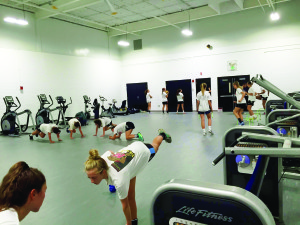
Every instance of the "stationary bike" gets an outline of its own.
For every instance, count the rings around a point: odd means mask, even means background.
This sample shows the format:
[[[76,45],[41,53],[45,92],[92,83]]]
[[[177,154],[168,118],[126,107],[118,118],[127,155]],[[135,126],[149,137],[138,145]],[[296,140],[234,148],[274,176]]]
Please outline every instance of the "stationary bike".
[[[88,121],[91,117],[91,112],[90,114],[91,110],[89,109],[89,105],[91,105],[91,101],[90,97],[89,97],[86,95],[83,96],[85,107],[85,112],[84,112],[87,120],[88,118]]]
[[[105,109],[104,104],[105,100],[106,101],[108,100],[102,96],[98,96],[100,97],[100,101],[102,102],[101,110],[102,109],[100,116],[100,117],[104,117],[115,118],[114,114],[113,114],[111,106],[113,104],[109,103],[109,108],[107,109]]]
[[[116,107],[117,100],[115,99],[113,99],[112,102],[113,103],[112,106],[112,111],[114,115],[127,115],[129,114],[128,110],[126,106],[126,100],[123,101],[121,106],[120,108]]]
[[[66,99],[65,99],[61,96],[57,96],[56,99],[58,103],[60,106],[59,105],[60,110],[59,111],[57,122],[56,124],[65,125],[66,127],[66,121],[70,120],[71,119],[73,118],[71,117],[67,117],[69,118],[65,117],[65,115],[66,111],[69,105],[72,104],[72,99],[70,96],[70,103],[66,104]],[[59,122],[60,120],[61,117],[61,122]]]
[[[32,117],[32,112],[28,109],[25,110],[21,112],[17,113],[17,111],[21,106],[21,104],[18,98],[16,96],[17,102],[18,100],[18,105],[16,105],[14,101],[12,96],[6,96],[3,98],[6,106],[6,111],[2,117],[1,120],[1,124],[2,134],[12,136],[19,136],[20,133],[23,133],[28,129],[29,125],[29,118],[31,118],[32,124],[34,128],[35,126],[34,121]],[[27,120],[26,124],[22,125],[20,123],[18,116],[22,115],[22,114],[26,113],[27,115]],[[14,107],[16,107],[15,111],[10,109]]]

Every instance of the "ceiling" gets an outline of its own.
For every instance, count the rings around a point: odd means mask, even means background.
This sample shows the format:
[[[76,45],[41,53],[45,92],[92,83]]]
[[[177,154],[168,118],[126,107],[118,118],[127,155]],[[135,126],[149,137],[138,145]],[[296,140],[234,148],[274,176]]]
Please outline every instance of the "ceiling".
[[[0,0],[0,4],[3,5],[28,11],[34,13],[37,20],[42,20],[48,18],[53,18],[101,30],[108,32],[110,36],[117,36],[127,33],[139,36],[141,31],[152,29],[165,26],[172,26],[181,29],[180,24],[184,22],[206,18],[258,7],[261,7],[263,11],[269,7],[274,9],[277,3],[289,1],[290,0],[197,0]],[[116,11],[115,15],[111,14]]]

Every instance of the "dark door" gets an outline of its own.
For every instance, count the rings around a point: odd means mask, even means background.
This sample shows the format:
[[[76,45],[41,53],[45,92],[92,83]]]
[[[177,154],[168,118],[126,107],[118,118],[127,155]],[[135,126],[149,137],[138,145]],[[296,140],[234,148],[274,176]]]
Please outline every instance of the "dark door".
[[[192,96],[191,79],[185,79],[187,80],[182,80],[166,81],[166,88],[169,92],[168,97],[168,102],[169,112],[176,112],[177,110],[177,98],[176,94],[178,89],[182,89],[182,92],[184,96],[184,110],[187,112],[192,112]],[[181,110],[181,106],[179,110],[180,112]]]
[[[233,102],[235,99],[235,89],[233,88],[233,84],[235,81],[239,81],[239,82],[242,87],[242,84],[249,81],[250,79],[250,75],[242,75],[238,76],[232,76],[222,77],[218,77],[218,108],[222,108],[224,112],[226,112],[233,111],[234,107],[234,103]]]
[[[211,78],[199,78],[197,79],[196,80],[196,96],[197,94],[197,93],[201,91],[200,86],[202,83],[206,83],[207,85],[207,91],[211,90]]]
[[[130,83],[126,84],[127,91],[127,95],[128,107],[130,108],[134,108],[143,110],[147,110],[147,106],[145,92],[148,88],[148,86],[147,82],[143,83]]]

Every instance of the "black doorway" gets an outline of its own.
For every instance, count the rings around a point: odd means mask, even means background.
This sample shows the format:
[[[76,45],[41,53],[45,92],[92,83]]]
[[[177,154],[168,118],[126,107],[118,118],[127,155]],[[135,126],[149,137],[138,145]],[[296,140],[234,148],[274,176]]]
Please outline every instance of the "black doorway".
[[[130,108],[134,108],[144,110],[146,111],[147,110],[147,106],[145,92],[148,88],[148,86],[147,82],[143,82],[145,83],[130,83],[126,84],[127,91],[127,95],[128,107]]]
[[[185,112],[192,112],[192,96],[191,79],[185,79],[187,80],[182,80],[166,81],[166,88],[169,92],[168,98],[168,102],[169,112],[176,112],[177,110],[177,99],[176,92],[177,94],[177,89],[182,89],[182,92],[184,96],[184,108]],[[179,110],[180,112],[181,110],[181,106]]]
[[[196,81],[196,96],[197,94],[197,93],[201,91],[200,86],[202,83],[206,83],[207,85],[207,89],[206,89],[207,91],[211,90],[211,78],[197,78]]]
[[[226,112],[233,111],[234,107],[234,103],[233,102],[235,98],[235,94],[236,90],[233,88],[233,84],[235,81],[239,81],[241,87],[243,83],[250,81],[250,75],[240,75],[238,76],[234,76],[218,77],[218,108],[222,108],[224,112]]]

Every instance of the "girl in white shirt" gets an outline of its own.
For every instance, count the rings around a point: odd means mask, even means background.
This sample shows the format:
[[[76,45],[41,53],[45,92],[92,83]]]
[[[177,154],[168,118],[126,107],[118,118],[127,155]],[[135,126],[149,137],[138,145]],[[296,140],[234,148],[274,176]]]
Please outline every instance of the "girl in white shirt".
[[[162,106],[163,104],[162,109],[163,113],[164,113],[164,109],[166,105],[166,110],[168,114],[168,96],[169,92],[164,88],[162,88]]]
[[[146,90],[145,91],[146,99],[148,106],[148,111],[150,114],[151,106],[151,100],[152,96],[150,94],[150,90],[148,89]]]
[[[212,135],[213,135],[212,128],[211,112],[212,108],[211,101],[211,96],[209,92],[210,91],[206,91],[207,85],[206,83],[202,83],[200,86],[201,90],[197,95],[197,106],[198,114],[200,115],[201,119],[201,125],[203,130],[203,134],[204,136],[206,135],[205,124],[205,116],[203,115],[206,115],[208,119],[208,126],[209,130],[208,132]]]
[[[249,112],[251,120],[252,119],[256,119],[256,114],[255,116],[252,110],[252,106],[254,105],[256,99],[255,92],[252,86],[253,86],[253,84],[250,80],[249,82],[248,80],[247,85],[249,89],[247,93],[245,94],[250,97],[248,97],[247,105],[247,109]]]
[[[0,188],[0,224],[19,225],[19,222],[23,220],[30,212],[38,212],[43,203],[45,197],[45,193],[47,188],[45,176],[38,169],[29,167],[26,162],[21,161],[13,165],[3,179]]]
[[[72,135],[74,134],[72,133],[76,133],[76,129],[78,128],[80,132],[82,138],[86,137],[84,136],[81,128],[81,124],[77,118],[72,118],[74,119],[70,119],[68,122],[69,126],[70,137],[72,139],[74,139]]]
[[[141,142],[135,142],[122,149],[117,152],[107,151],[101,157],[96,149],[89,150],[89,157],[85,164],[85,169],[87,176],[93,184],[98,185],[100,184],[102,180],[106,180],[107,184],[115,186],[117,194],[121,202],[123,211],[128,225],[133,225],[138,224],[137,217],[137,207],[135,199],[135,192],[136,176],[147,166],[149,161],[155,156],[163,140],[169,143],[172,142],[171,136],[162,129],[160,129],[158,136],[154,138],[152,144],[145,144]]]
[[[106,117],[103,117],[99,119],[95,119],[94,122],[96,126],[96,132],[94,136],[97,136],[98,130],[101,127],[103,127],[103,134],[99,137],[104,137],[105,135],[105,131],[109,130],[110,128],[112,132],[114,132],[114,128],[118,125],[112,123],[112,120],[110,118]]]
[[[51,135],[51,133],[55,133],[57,137],[58,141],[63,141],[60,138],[60,132],[61,132],[56,124],[47,124],[43,123],[43,124],[37,126],[35,131],[30,134],[29,136],[30,140],[34,140],[33,139],[34,134],[36,137],[41,136],[39,137],[44,138],[46,135],[47,133],[50,143],[56,143],[52,140]]]
[[[256,93],[256,97],[257,95],[256,99],[261,100],[262,100],[262,104],[264,109],[266,109],[266,102],[267,100],[269,95],[269,91],[268,91],[262,87],[260,89],[261,92],[260,93]]]
[[[238,81],[235,81],[233,84],[233,86],[236,90],[236,94],[237,102],[236,106],[233,111],[234,115],[235,115],[239,122],[239,125],[244,125],[242,113],[243,113],[243,111],[247,109],[246,102],[245,97],[244,99],[245,94],[246,93],[241,90],[244,89],[240,86]]]
[[[177,108],[177,114],[180,106],[180,104],[183,112],[184,113],[185,113],[184,110],[184,96],[182,92],[182,89],[178,89],[177,92],[177,103],[178,101]]]

